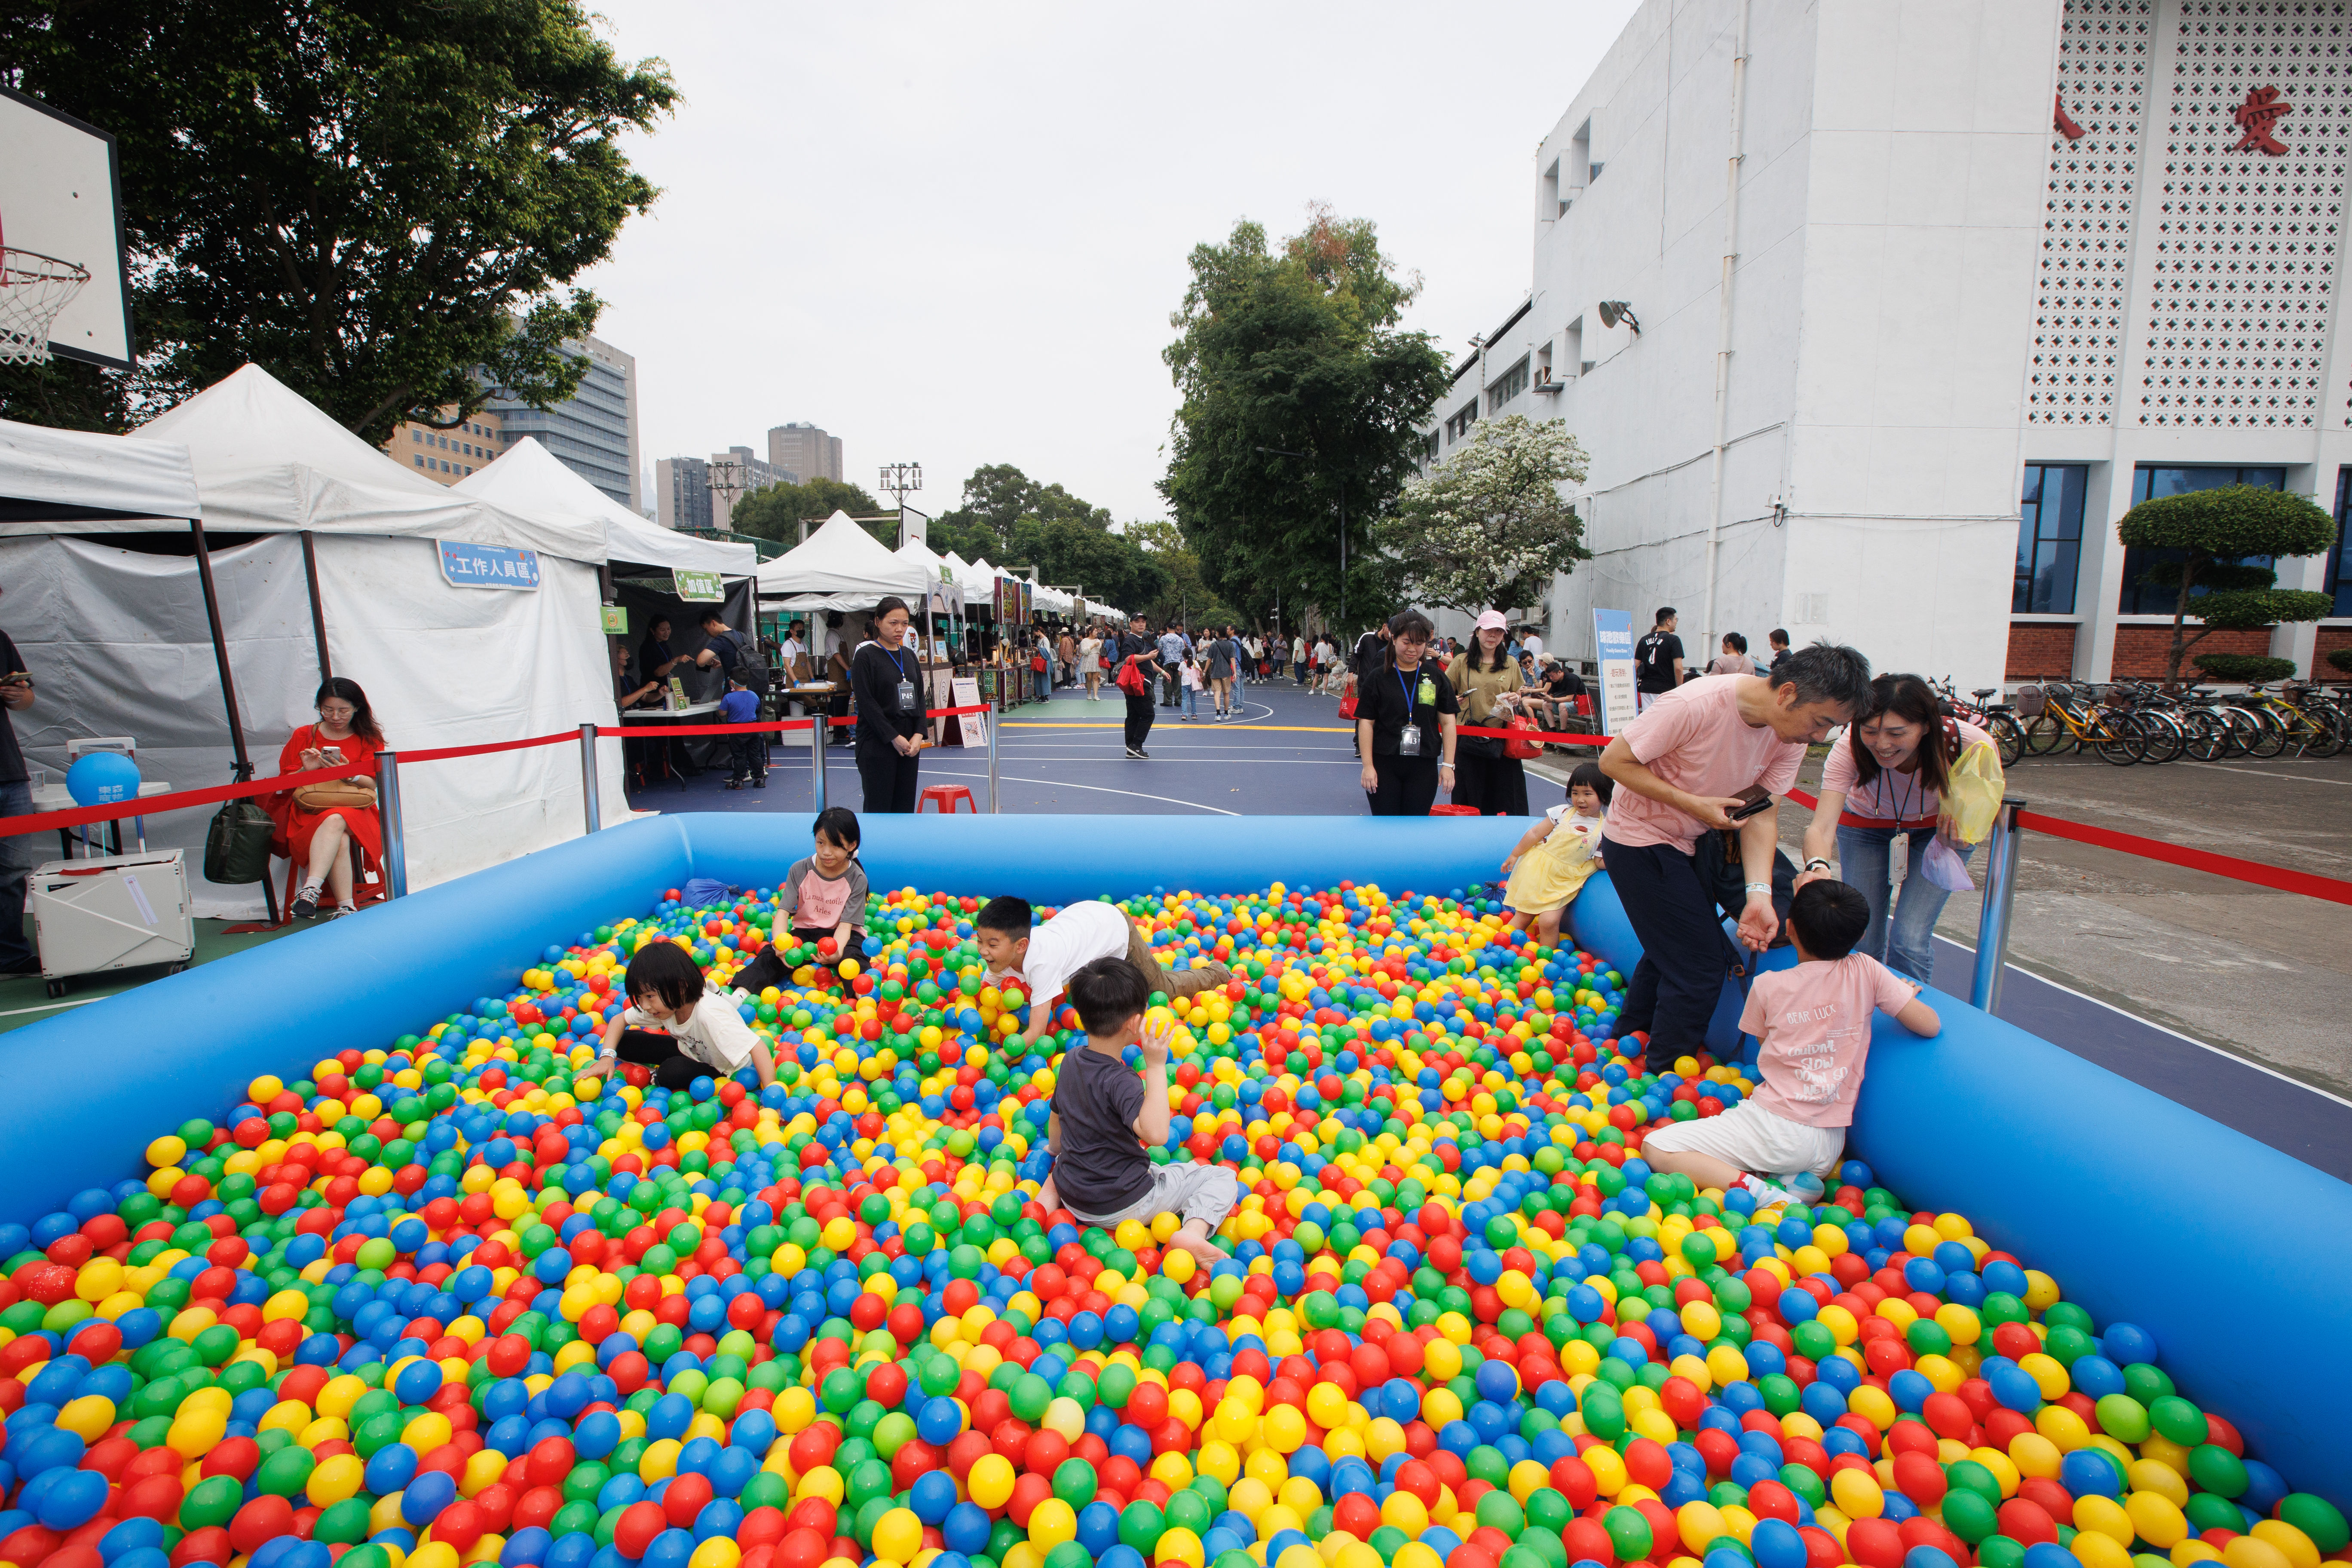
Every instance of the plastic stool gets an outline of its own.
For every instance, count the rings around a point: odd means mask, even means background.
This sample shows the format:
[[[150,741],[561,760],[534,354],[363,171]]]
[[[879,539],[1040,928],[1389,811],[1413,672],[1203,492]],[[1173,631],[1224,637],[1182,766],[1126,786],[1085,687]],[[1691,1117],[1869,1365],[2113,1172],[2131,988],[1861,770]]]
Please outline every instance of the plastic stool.
[[[1428,815],[1434,816],[1476,817],[1483,815],[1477,808],[1466,805],[1432,805]]]
[[[919,814],[926,805],[934,805],[940,813],[954,814],[958,801],[971,807],[972,814],[979,815],[976,803],[968,788],[961,785],[932,785],[921,789],[917,810]]]

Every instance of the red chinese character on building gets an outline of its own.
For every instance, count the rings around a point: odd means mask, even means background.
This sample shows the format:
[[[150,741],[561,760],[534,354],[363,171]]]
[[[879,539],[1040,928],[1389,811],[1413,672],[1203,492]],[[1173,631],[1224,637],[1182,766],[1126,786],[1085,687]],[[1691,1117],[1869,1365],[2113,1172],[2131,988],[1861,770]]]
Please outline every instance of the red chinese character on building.
[[[2070,141],[2081,139],[2085,133],[2085,129],[2073,119],[2064,109],[2062,96],[2055,100],[2053,129]]]
[[[2238,151],[2257,148],[2267,154],[2283,155],[2290,150],[2275,135],[2274,129],[2279,120],[2292,111],[2292,105],[2281,100],[2279,89],[2273,87],[2264,87],[2251,90],[2245,101],[2233,111],[2232,120],[2245,133],[2231,150]]]

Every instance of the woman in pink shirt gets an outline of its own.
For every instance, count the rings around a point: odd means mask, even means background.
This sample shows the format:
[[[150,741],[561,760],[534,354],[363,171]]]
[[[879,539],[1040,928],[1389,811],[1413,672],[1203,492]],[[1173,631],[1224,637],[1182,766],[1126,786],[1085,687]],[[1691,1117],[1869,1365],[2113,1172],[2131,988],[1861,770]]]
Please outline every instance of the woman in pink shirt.
[[[1975,725],[1946,718],[1932,689],[1916,674],[1888,674],[1873,680],[1869,708],[1825,759],[1818,805],[1806,832],[1800,885],[1832,875],[1827,854],[1834,839],[1841,878],[1861,890],[1872,917],[1856,950],[1917,981],[1931,979],[1933,929],[1950,892],[1920,872],[1930,844],[1937,837],[1941,799],[1952,764],[1968,747],[1994,745],[1988,733]],[[1892,888],[1892,845],[1898,837],[1908,840],[1906,868],[1898,894]],[[1963,863],[1974,847],[1948,841]]]

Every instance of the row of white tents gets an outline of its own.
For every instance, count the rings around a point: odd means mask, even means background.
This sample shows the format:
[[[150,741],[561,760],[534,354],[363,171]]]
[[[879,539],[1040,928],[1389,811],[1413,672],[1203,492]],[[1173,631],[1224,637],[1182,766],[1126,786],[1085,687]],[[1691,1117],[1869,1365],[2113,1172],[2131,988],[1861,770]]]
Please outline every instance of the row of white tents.
[[[390,744],[403,751],[509,741],[614,721],[614,685],[600,610],[609,575],[712,571],[796,608],[857,608],[939,582],[934,558],[888,551],[839,513],[791,554],[757,568],[754,547],[665,531],[611,500],[528,438],[456,486],[443,486],[370,445],[258,368],[247,366],[124,437],[0,424],[0,617],[37,680],[37,702],[13,718],[28,761],[61,777],[70,739],[131,736],[144,778],[184,789],[226,783],[241,757],[269,777],[327,671],[359,682]],[[577,835],[584,828],[583,770],[573,747],[549,745],[423,764],[402,772],[409,885],[421,888]],[[151,818],[148,843],[186,848],[196,914],[243,917],[261,910],[261,889],[201,881],[207,809]],[[537,588],[457,586],[444,570],[443,546],[453,543],[535,553]],[[619,742],[598,745],[599,805],[608,824],[625,817]]]
[[[968,563],[952,552],[943,557],[915,539],[892,551],[846,515],[837,512],[797,547],[758,568],[757,578],[761,608],[803,613],[869,607],[876,602],[876,588],[906,599],[911,606],[943,585],[951,584],[962,605],[994,605],[999,578],[1013,576],[982,561]],[[1037,612],[1067,616],[1076,611],[1076,596],[1036,582],[1031,574],[1031,603]],[[1118,619],[1116,609],[1088,601],[1087,615]]]

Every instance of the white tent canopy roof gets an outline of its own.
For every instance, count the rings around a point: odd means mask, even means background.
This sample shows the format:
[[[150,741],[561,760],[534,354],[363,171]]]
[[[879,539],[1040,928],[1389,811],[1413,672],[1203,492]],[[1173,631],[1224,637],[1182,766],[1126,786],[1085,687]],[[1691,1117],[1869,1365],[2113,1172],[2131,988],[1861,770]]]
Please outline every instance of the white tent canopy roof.
[[[562,462],[533,437],[526,437],[491,463],[450,488],[522,512],[551,512],[566,521],[589,520],[604,527],[610,559],[616,563],[718,572],[729,577],[749,577],[757,567],[757,549],[750,542],[723,542],[664,528],[629,511]]]
[[[761,600],[790,609],[816,610],[868,608],[883,596],[920,597],[929,581],[923,566],[887,548],[845,512],[837,510],[798,547],[758,567],[755,577]]]
[[[593,520],[523,510],[435,483],[381,452],[257,366],[247,365],[142,426],[141,437],[184,445],[191,458],[208,526],[221,531],[336,534],[448,540],[536,551],[560,558],[601,563],[607,556],[604,527]],[[155,522],[154,531],[178,526]]]
[[[9,507],[26,520],[0,523],[0,533],[105,532],[118,521],[139,520],[176,531],[184,530],[187,520],[202,515],[194,470],[186,447],[171,442],[54,429],[0,420],[0,500],[21,504]],[[55,519],[43,515],[55,508]]]

